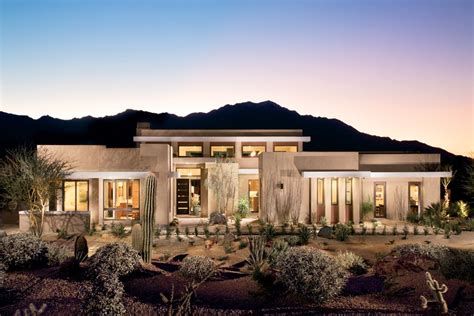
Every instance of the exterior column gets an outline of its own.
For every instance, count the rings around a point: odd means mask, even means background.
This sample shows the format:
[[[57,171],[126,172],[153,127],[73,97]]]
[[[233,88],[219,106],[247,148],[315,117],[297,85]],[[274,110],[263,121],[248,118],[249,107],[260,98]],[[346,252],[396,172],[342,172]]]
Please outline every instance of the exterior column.
[[[326,177],[325,179],[324,177],[324,196],[325,212],[325,216],[328,224],[332,223],[332,217],[331,206],[332,208],[331,199],[331,179],[330,177]]]
[[[345,223],[347,222],[346,213],[346,209],[345,188],[345,178],[338,178],[338,194],[339,222],[341,223]]]
[[[353,218],[354,224],[358,224],[359,223],[361,218],[360,213],[360,206],[362,199],[362,178],[353,178],[353,195],[352,202],[353,214]]]

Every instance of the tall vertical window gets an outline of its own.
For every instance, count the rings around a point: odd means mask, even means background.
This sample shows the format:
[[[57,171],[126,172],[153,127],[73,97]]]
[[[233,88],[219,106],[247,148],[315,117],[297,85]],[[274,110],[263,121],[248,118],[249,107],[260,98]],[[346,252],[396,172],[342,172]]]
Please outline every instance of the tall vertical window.
[[[104,219],[139,219],[140,184],[140,180],[104,180]]]
[[[333,205],[337,205],[338,203],[338,179],[336,178],[332,178],[331,181],[331,204]]]
[[[63,182],[63,211],[88,211],[88,181],[84,180],[68,180]]]
[[[345,200],[346,205],[352,205],[352,194],[353,196],[352,189],[352,178],[346,178],[345,181]]]
[[[322,178],[318,178],[317,181],[317,203],[321,205],[322,204],[324,204],[324,179]]]
[[[414,213],[419,213],[420,207],[420,195],[421,191],[420,188],[421,184],[419,183],[410,183],[409,186],[409,204],[410,210]]]

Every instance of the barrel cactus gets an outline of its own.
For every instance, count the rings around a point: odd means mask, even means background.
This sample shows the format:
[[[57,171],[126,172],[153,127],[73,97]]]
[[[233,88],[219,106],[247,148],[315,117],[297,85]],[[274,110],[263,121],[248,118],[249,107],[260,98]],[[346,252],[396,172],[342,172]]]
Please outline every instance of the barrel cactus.
[[[132,244],[132,248],[136,250],[138,253],[142,253],[143,249],[143,233],[141,224],[137,223],[133,225],[131,232]]]
[[[145,200],[142,220],[143,240],[143,246],[142,257],[144,262],[151,263],[152,247],[154,232],[155,199],[156,179],[154,175],[150,175],[146,177],[145,194]]]
[[[75,259],[77,263],[83,262],[88,256],[88,246],[87,241],[84,235],[85,234],[82,234],[76,238],[75,242],[74,251]]]

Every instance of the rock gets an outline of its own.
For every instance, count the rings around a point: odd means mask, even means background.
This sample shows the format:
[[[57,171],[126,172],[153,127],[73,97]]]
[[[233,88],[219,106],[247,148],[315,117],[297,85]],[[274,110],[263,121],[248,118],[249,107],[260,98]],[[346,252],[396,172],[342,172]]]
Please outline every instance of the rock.
[[[205,247],[206,249],[210,249],[214,243],[213,241],[208,239],[208,240],[205,241]]]
[[[325,226],[321,228],[318,233],[318,237],[327,238],[329,238],[328,239],[332,237],[332,228],[328,226]]]
[[[176,262],[182,262],[184,258],[188,256],[188,254],[186,253],[182,254],[179,254],[175,256],[171,259],[171,261]]]
[[[215,212],[210,215],[209,223],[212,225],[216,224],[221,225],[225,225],[227,222],[226,216],[225,215],[220,213]]]
[[[4,230],[0,230],[0,238],[8,236],[7,235],[7,234]]]

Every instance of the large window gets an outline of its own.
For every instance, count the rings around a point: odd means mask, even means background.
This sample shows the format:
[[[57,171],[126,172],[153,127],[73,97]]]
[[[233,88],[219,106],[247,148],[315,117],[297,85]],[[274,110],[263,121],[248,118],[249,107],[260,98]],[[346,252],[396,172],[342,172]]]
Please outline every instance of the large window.
[[[88,211],[88,181],[84,180],[69,180],[63,182],[63,211]]]
[[[181,157],[203,157],[203,148],[202,144],[179,144],[178,149],[178,156]]]
[[[337,205],[338,203],[338,179],[336,178],[332,178],[331,181],[331,204],[333,205]]]
[[[324,204],[324,179],[322,178],[318,178],[317,181],[317,203],[321,205]]]
[[[211,144],[210,151],[211,157],[234,157],[235,147],[233,144]]]
[[[346,205],[352,205],[352,194],[353,196],[352,189],[352,178],[346,178],[345,181],[345,200]]]
[[[287,144],[275,144],[274,147],[274,152],[298,152],[298,145],[295,143],[289,143]]]
[[[263,144],[243,144],[242,147],[242,157],[256,157],[260,154],[266,151],[266,146]]]
[[[410,209],[413,213],[418,214],[420,210],[420,198],[421,192],[420,188],[421,184],[419,183],[409,183],[409,205]]]
[[[140,180],[104,180],[104,219],[139,219],[140,197]]]

